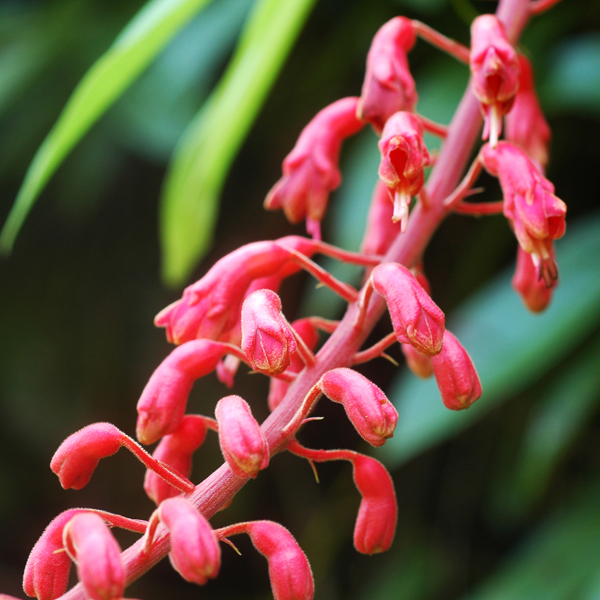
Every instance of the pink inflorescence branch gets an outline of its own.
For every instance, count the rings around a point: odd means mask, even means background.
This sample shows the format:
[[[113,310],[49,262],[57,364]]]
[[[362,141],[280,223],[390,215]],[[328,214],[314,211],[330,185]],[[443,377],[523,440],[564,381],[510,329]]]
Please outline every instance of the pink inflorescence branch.
[[[177,346],[155,370],[138,401],[136,435],[141,445],[160,441],[152,455],[110,423],[91,424],[64,440],[50,463],[64,488],[82,489],[89,481],[99,461],[125,447],[147,468],[144,489],[158,507],[146,522],[91,509],[72,509],[61,514],[48,526],[32,550],[24,575],[24,593],[42,600],[121,599],[127,586],[166,555],[184,579],[202,586],[220,573],[221,542],[243,532],[266,558],[275,600],[310,600],[314,586],[309,561],[289,530],[272,521],[248,521],[213,530],[208,520],[229,504],[241,487],[267,467],[273,454],[286,450],[311,462],[349,460],[361,501],[354,532],[354,545],[360,553],[371,554],[389,550],[395,534],[398,513],[393,481],[381,462],[351,450],[308,449],[295,438],[321,396],[341,404],[359,436],[377,448],[393,435],[399,415],[382,390],[351,366],[383,356],[388,346],[399,342],[410,369],[421,378],[434,375],[445,407],[454,410],[466,409],[482,395],[479,377],[466,348],[446,329],[444,313],[432,298],[423,263],[424,250],[440,222],[451,212],[480,215],[503,213],[518,240],[518,263],[513,285],[531,311],[546,308],[559,277],[552,242],[564,234],[566,207],[544,175],[550,132],[536,97],[531,64],[515,51],[515,43],[529,16],[541,11],[545,1],[501,0],[496,15],[482,15],[472,23],[470,50],[418,22],[397,16],[379,29],[369,52],[362,96],[339,100],[316,114],[283,164],[283,175],[264,201],[268,209],[282,208],[292,223],[305,219],[312,238],[294,236],[248,244],[222,258],[176,302],[158,314],[155,325],[166,328],[167,339]],[[342,142],[369,123],[380,137],[381,163],[360,254],[349,252],[321,241],[321,224],[330,194],[341,182],[338,159]],[[416,113],[417,94],[407,55],[420,37],[471,66],[472,81],[448,128]],[[259,425],[249,404],[239,395],[224,396],[215,406],[215,417],[186,414],[188,396],[196,380],[214,371],[230,387],[242,362],[270,378],[269,417]],[[304,269],[349,303],[342,321],[328,321],[317,316],[289,322],[278,294],[282,281]],[[225,463],[197,486],[189,480],[193,457],[211,430],[217,433]],[[367,268],[360,291],[332,276],[312,260],[319,253]],[[504,201],[490,204],[467,202],[481,169],[498,178]],[[394,332],[365,350],[362,346],[387,307]],[[442,148],[428,179],[424,170],[431,162],[423,135],[425,129],[444,137]],[[108,526],[122,527],[141,533],[141,539],[122,553]],[[484,143],[469,170],[467,164],[484,117]],[[71,564],[76,564],[80,584],[66,592]],[[320,331],[330,335],[316,355]]]

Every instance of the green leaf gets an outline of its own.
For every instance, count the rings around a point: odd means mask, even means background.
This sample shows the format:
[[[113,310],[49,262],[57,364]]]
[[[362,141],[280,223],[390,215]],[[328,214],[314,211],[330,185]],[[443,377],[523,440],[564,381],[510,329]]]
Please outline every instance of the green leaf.
[[[381,449],[390,464],[399,464],[431,446],[451,437],[472,424],[494,406],[529,385],[549,370],[583,340],[600,320],[600,262],[589,258],[600,255],[600,216],[596,215],[570,227],[565,239],[556,243],[561,279],[551,306],[545,313],[538,315],[528,313],[509,283],[512,273],[508,271],[499,276],[456,311],[448,325],[470,354],[481,378],[483,394],[480,400],[468,410],[456,412],[443,407],[434,378],[421,381],[405,370],[395,381],[389,394],[400,414],[395,436]]]
[[[90,69],[76,88],[56,123],[38,150],[28,170],[14,205],[0,235],[0,252],[7,253],[11,251],[15,239],[25,219],[37,197],[52,175],[73,147],[106,110],[116,100],[183,25],[210,0],[150,0],[127,26],[109,49]]]
[[[209,246],[216,218],[219,195],[230,166],[297,36],[315,0],[259,0],[249,18],[233,58],[217,88],[186,131],[173,157],[164,188],[161,211],[161,240],[163,252],[163,278],[171,287],[183,283]]]

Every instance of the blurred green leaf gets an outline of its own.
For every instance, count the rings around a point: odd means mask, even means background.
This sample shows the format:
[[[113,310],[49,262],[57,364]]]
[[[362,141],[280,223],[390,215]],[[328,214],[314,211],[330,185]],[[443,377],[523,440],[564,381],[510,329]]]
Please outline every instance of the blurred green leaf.
[[[151,0],[137,14],[108,50],[90,69],[76,88],[56,123],[38,150],[28,170],[14,205],[0,235],[0,252],[6,253],[10,251],[22,224],[41,190],[72,148],[106,110],[132,82],[181,27],[210,0]]]
[[[516,599],[539,600],[571,600],[579,597],[582,590],[595,578],[600,567],[600,512],[597,507],[600,500],[600,488],[596,486],[583,493],[568,509],[559,511],[547,520],[520,550],[516,552],[503,568],[489,579],[474,593],[467,596],[467,600],[497,600]]]
[[[173,157],[164,187],[161,214],[161,239],[163,254],[163,277],[166,283],[172,286],[180,285],[187,278],[210,244],[217,213],[218,198],[230,166],[303,24],[315,0],[260,0],[252,11],[233,58],[223,78],[210,98],[186,131]]]
[[[484,391],[480,400],[468,410],[455,412],[443,407],[434,378],[419,380],[406,370],[396,379],[389,394],[400,414],[395,436],[381,449],[390,464],[399,464],[427,448],[451,437],[470,425],[493,407],[533,382],[546,372],[587,336],[600,319],[600,262],[589,258],[600,256],[600,216],[596,215],[571,226],[565,239],[556,243],[561,280],[550,308],[542,315],[533,315],[526,311],[510,284],[511,272],[504,272],[456,311],[448,325],[470,354],[479,373]]]

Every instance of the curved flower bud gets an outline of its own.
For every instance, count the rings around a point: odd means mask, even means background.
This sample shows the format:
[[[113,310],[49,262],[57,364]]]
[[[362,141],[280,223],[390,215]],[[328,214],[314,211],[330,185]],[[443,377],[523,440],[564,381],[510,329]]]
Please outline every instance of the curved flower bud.
[[[428,295],[412,273],[402,265],[395,263],[384,263],[374,268],[371,278],[374,289],[385,298],[397,339],[400,343],[409,344],[416,350],[428,356],[433,356],[441,351],[445,326],[445,318],[444,314]]]
[[[245,299],[242,309],[242,340],[241,345],[253,369],[271,375],[282,373],[290,364],[292,355],[296,350],[296,342],[289,324],[281,312],[282,307],[279,296],[273,291],[265,289],[255,291]]]
[[[379,168],[379,176],[387,186],[394,205],[392,220],[396,222],[401,221],[401,232],[405,231],[408,217],[411,198],[419,193],[424,183],[424,167],[430,164],[430,160],[423,136],[423,128],[418,118],[407,112],[397,112],[388,119],[383,130],[382,136],[379,142],[379,147],[382,157]]]
[[[222,452],[233,473],[241,478],[256,477],[259,471],[267,467],[269,460],[269,451],[267,442],[247,402],[237,395],[231,395],[221,399],[216,405],[215,413],[219,426],[219,441]]]
[[[397,423],[398,415],[396,410],[380,388],[358,372],[348,368],[336,368],[324,374],[319,383],[319,387],[328,398],[343,405],[347,415],[361,437],[374,446],[382,446],[388,438],[392,437]]]
[[[408,65],[407,54],[415,44],[416,34],[411,21],[404,17],[396,17],[384,24],[374,36],[367,58],[366,74],[357,111],[359,118],[369,122],[379,135],[387,120],[397,111],[413,111],[417,101],[417,94],[415,84]]]
[[[362,497],[354,532],[354,543],[356,550],[364,554],[372,554],[387,551],[390,547],[394,539],[397,521],[397,504],[393,482],[388,472],[382,464],[376,460],[367,456],[357,454],[352,461],[354,481]]]
[[[125,573],[121,558],[121,549],[102,518],[94,513],[82,512],[73,517],[66,525],[63,531],[63,544],[76,562],[78,575],[88,595],[94,600],[120,600],[123,595],[125,584]]]
[[[121,448],[124,434],[120,430],[110,423],[96,423],[85,427],[71,435],[59,446],[51,461],[51,469],[59,478],[61,485],[64,489],[71,489],[79,490],[86,486],[98,464],[100,459],[113,455]]]
[[[494,147],[502,128],[502,116],[509,112],[513,104],[519,85],[519,77],[520,67],[516,52],[507,39],[502,23],[493,14],[486,14],[475,18],[471,26],[471,41],[470,64],[472,78],[473,92],[480,102],[485,121],[483,139],[489,139]]]
[[[269,575],[275,600],[312,600],[314,592],[314,584],[311,569],[305,554],[289,531],[279,524],[271,521],[257,521],[246,524],[246,530],[257,550],[267,558],[269,566]]]
[[[65,551],[63,553],[63,529],[74,516],[82,512],[82,509],[71,509],[60,514],[48,525],[34,546],[27,561],[24,572],[23,587],[26,594],[39,600],[53,600],[63,595],[66,591],[68,585],[71,560]]]
[[[170,532],[171,550],[169,557],[172,565],[181,576],[188,581],[200,585],[206,584],[209,578],[215,578],[218,574],[220,566],[221,556],[220,548],[214,531],[206,518],[194,508],[192,504],[183,498],[167,498],[157,509],[161,520]]]
[[[433,369],[430,357],[423,354],[414,349],[410,344],[401,344],[401,350],[403,353],[408,367],[412,373],[422,378],[429,378],[433,373]]]
[[[320,111],[302,131],[295,146],[283,162],[283,176],[270,191],[265,200],[264,205],[266,209],[283,209],[290,223],[297,223],[303,219],[307,218],[307,231],[316,238],[320,239],[320,222],[323,218],[327,206],[329,194],[341,184],[341,176],[338,166],[341,144],[344,139],[357,133],[365,124],[356,117],[358,98],[348,97],[337,101]]]
[[[198,415],[185,415],[177,431],[163,437],[153,454],[153,458],[169,466],[188,478],[191,474],[193,453],[202,445],[206,437],[207,429],[205,418]],[[153,471],[149,469],[146,473],[144,484],[144,489],[149,497],[158,505],[166,499],[181,494],[179,490],[170,485]]]
[[[390,196],[387,186],[383,181],[379,180],[375,188],[371,202],[368,215],[366,228],[361,247],[361,252],[365,254],[384,255],[387,251],[395,238],[401,231],[401,223],[393,221],[393,215],[394,209],[393,205],[390,201]]]
[[[450,409],[455,410],[466,409],[480,397],[482,392],[481,384],[478,375],[471,359],[467,352],[453,334],[446,330],[444,334],[444,341],[442,351],[436,356],[432,357],[433,372],[445,406]]]
[[[202,339],[190,341],[173,350],[154,372],[145,387],[137,404],[138,419],[136,429],[137,439],[144,444],[151,444],[167,434],[174,432],[180,425],[184,415],[189,395],[195,380],[208,374],[216,368],[220,360],[228,351],[227,347],[217,342]]]
[[[536,94],[531,63],[523,54],[518,56],[520,67],[519,88],[512,108],[506,117],[506,139],[520,146],[532,160],[538,164],[541,170],[545,169],[548,161],[551,131],[542,111]]]
[[[524,151],[509,142],[499,142],[495,149],[488,144],[484,145],[481,154],[483,165],[490,174],[498,177],[503,192],[504,200],[503,212],[511,224],[521,247],[532,256],[540,277],[550,286],[558,276],[556,264],[550,254],[550,242],[563,236],[566,228],[565,217],[567,209],[565,203],[554,195],[554,186],[538,170],[536,166]]]
[[[517,261],[516,270],[512,280],[512,285],[515,290],[521,297],[528,309],[536,313],[541,312],[546,309],[552,298],[553,288],[557,285],[557,280],[552,281],[549,288],[543,280],[539,278],[531,255],[526,252],[519,246],[517,254]],[[552,248],[549,255],[554,261],[554,253]]]

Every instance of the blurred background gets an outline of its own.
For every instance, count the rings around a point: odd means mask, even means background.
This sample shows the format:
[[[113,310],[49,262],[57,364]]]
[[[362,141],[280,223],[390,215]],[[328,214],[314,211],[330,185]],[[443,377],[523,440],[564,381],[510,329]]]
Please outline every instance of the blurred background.
[[[265,213],[261,206],[300,130],[319,109],[343,96],[359,94],[370,40],[383,23],[397,14],[419,19],[467,45],[469,22],[478,14],[495,10],[495,2],[471,0],[321,0],[289,3],[302,8],[289,26],[288,47],[267,27],[236,52],[236,40],[263,0],[214,0],[201,10],[189,11],[140,73],[109,77],[110,85],[124,83],[94,119],[81,118],[68,152],[25,221],[11,255],[0,262],[0,592],[22,597],[21,578],[28,553],[48,522],[64,509],[83,505],[146,519],[153,508],[142,489],[144,469],[124,451],[100,464],[90,484],[82,491],[63,491],[47,465],[63,438],[91,422],[109,421],[134,436],[137,400],[148,378],[170,349],[152,317],[224,254],[247,242],[303,232],[303,226],[289,226],[280,212]],[[449,326],[471,354],[481,376],[485,394],[470,411],[453,415],[444,409],[433,382],[424,382],[380,359],[361,369],[388,392],[401,414],[397,434],[384,448],[374,451],[360,441],[338,406],[322,402],[317,410],[326,420],[305,427],[300,440],[314,447],[349,447],[378,456],[393,472],[400,509],[396,543],[386,555],[360,556],[352,546],[352,532],[359,501],[348,464],[319,465],[320,485],[304,460],[282,454],[214,520],[215,526],[259,518],[278,520],[296,536],[313,566],[317,599],[323,600],[600,599],[600,222],[598,180],[598,140],[600,136],[600,4],[595,0],[566,0],[530,23],[520,45],[534,65],[541,102],[554,133],[548,177],[569,207],[567,235],[557,246],[561,280],[551,307],[543,316],[529,314],[510,286],[517,244],[504,218],[449,217],[435,236],[424,259],[434,298],[448,316]],[[5,0],[0,7],[0,223],[5,221],[33,158],[81,79],[143,7],[143,0]],[[224,546],[221,576],[201,589],[183,581],[165,560],[126,591],[130,598],[271,598],[266,561],[240,537],[241,558]],[[334,195],[324,225],[324,240],[358,250],[379,159],[375,136],[366,131],[346,144],[342,156],[343,185]],[[447,124],[468,80],[468,68],[419,41],[409,57],[419,93],[418,112]],[[298,276],[281,290],[287,318],[319,313],[335,319],[343,307],[325,290],[314,291],[314,280]],[[190,155],[199,166],[213,154],[220,158],[219,168],[199,182],[213,206],[196,229],[180,209],[199,189],[177,175]],[[259,420],[267,416],[267,380],[241,369],[233,391],[247,399]],[[251,91],[231,69],[262,42],[264,66],[260,90]],[[209,415],[226,389],[211,375],[196,384],[189,409]],[[222,462],[215,437],[210,437],[195,459],[193,481],[200,481]],[[500,199],[497,183],[485,178],[486,200]],[[337,275],[353,282],[359,272],[334,266]],[[391,330],[386,316],[372,340]],[[123,546],[134,542],[136,535],[116,533]],[[269,8],[274,21],[290,17]],[[209,119],[218,99],[225,108]],[[390,352],[402,364],[398,347]],[[103,100],[94,92],[87,102]]]

